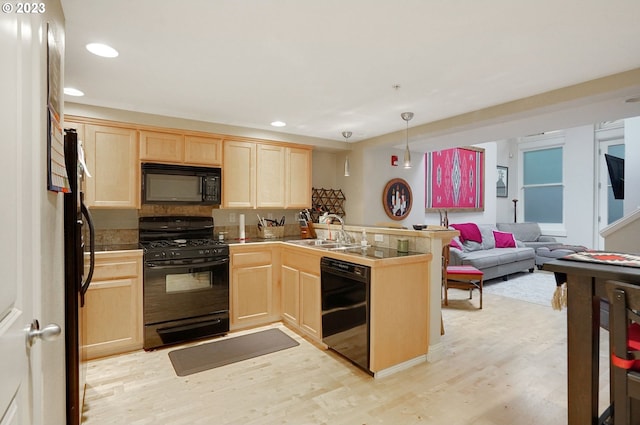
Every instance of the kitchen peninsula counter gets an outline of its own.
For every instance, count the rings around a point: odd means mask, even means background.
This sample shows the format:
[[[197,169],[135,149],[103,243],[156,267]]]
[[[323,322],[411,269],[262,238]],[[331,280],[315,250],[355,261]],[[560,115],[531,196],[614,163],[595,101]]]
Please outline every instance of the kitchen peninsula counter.
[[[359,246],[349,250],[334,250],[320,246],[289,243],[300,237],[266,240],[227,241],[230,246],[232,285],[232,307],[240,310],[232,313],[232,330],[263,324],[255,321],[261,317],[266,321],[273,320],[273,311],[281,311],[283,323],[323,347],[321,328],[321,278],[320,261],[323,256],[371,267],[370,312],[370,370],[377,378],[427,360],[430,323],[430,273],[432,254],[418,252],[400,253],[393,249],[369,246],[364,252]],[[257,282],[251,277],[258,273],[266,273],[270,266],[271,273]],[[439,335],[440,318],[438,314],[437,327]],[[263,261],[270,257],[269,266]]]
[[[429,361],[436,361],[444,357],[445,351],[441,338],[441,274],[442,262],[441,255],[443,246],[460,233],[455,230],[418,230],[389,227],[345,224],[344,228],[354,241],[360,241],[363,229],[365,229],[368,243],[378,248],[386,248],[392,250],[397,246],[397,239],[408,239],[410,256],[391,259],[353,261],[362,259],[333,251],[326,251],[328,256],[348,261],[360,262],[365,265],[375,264],[389,266],[395,264],[401,264],[415,256],[429,254],[428,281],[428,295],[426,299],[428,303],[429,327],[428,333],[429,345],[427,357]],[[341,227],[339,223],[329,225],[313,223],[315,230],[319,239],[329,239],[329,229],[333,232]],[[297,235],[292,237],[275,240],[235,241],[228,241],[232,247],[236,244],[245,244],[283,242],[301,238]],[[313,249],[306,247],[296,247],[300,249]]]

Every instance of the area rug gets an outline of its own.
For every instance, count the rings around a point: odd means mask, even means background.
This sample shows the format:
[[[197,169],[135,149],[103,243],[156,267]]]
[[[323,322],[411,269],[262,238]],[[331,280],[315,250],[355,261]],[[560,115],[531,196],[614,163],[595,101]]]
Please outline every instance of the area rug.
[[[177,376],[185,376],[240,361],[297,346],[300,344],[278,329],[269,329],[267,330],[241,336],[221,340],[182,349],[171,351],[169,356]]]
[[[532,273],[526,272],[510,275],[508,281],[503,281],[501,278],[489,280],[484,282],[483,289],[484,294],[493,294],[551,307],[551,301],[556,288],[556,283],[553,272],[537,270]]]

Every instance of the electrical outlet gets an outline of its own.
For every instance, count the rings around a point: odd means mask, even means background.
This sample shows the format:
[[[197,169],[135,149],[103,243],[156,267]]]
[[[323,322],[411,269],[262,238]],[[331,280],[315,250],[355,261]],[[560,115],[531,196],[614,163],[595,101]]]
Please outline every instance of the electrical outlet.
[[[235,223],[236,221],[236,213],[231,212],[230,214],[229,212],[229,222],[231,223]]]
[[[383,242],[383,235],[381,234],[375,234],[374,236],[374,240],[377,242]]]

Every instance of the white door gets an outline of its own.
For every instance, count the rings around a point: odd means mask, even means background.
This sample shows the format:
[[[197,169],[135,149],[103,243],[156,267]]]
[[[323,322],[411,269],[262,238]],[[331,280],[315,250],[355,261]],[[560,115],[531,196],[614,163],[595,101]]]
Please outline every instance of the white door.
[[[0,425],[30,425],[65,423],[58,407],[49,410],[49,400],[64,411],[64,364],[62,360],[62,383],[58,374],[53,381],[48,378],[48,358],[64,359],[64,344],[62,336],[54,343],[36,342],[30,350],[26,345],[26,329],[35,317],[47,321],[51,317],[42,317],[43,311],[60,311],[59,303],[54,300],[51,306],[42,306],[49,301],[42,298],[55,288],[59,292],[64,290],[62,274],[51,268],[62,268],[62,253],[58,253],[62,238],[60,207],[58,196],[47,193],[42,166],[46,164],[46,123],[44,111],[46,87],[46,22],[53,17],[48,13],[42,16],[12,13],[4,7],[0,17],[0,51],[3,55],[0,70],[0,113],[2,117],[2,132],[0,136],[0,177],[2,184],[2,199],[0,203],[0,223],[2,235],[0,246]],[[54,20],[59,21],[62,12],[57,8]],[[57,394],[49,398],[51,387],[56,387]],[[55,353],[50,357],[50,347],[54,347]]]
[[[624,200],[614,198],[613,192],[604,155],[606,153],[620,158],[624,158],[624,138],[616,138],[614,139],[599,142],[598,166],[599,184],[599,188],[598,201],[599,205],[598,226],[598,231],[600,231],[615,221],[623,217],[624,213]],[[604,238],[598,235],[599,244],[596,249],[604,249]]]

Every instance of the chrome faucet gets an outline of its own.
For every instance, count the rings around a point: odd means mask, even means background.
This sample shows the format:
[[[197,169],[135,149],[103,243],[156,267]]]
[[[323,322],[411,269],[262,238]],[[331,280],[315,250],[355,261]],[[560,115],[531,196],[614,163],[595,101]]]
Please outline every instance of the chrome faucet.
[[[344,230],[344,220],[339,216],[335,214],[329,214],[325,217],[328,219],[333,219],[334,218],[339,221],[341,225],[341,229],[339,233],[338,234],[337,241],[340,243],[346,244],[350,244],[352,242],[350,237],[348,233]]]

